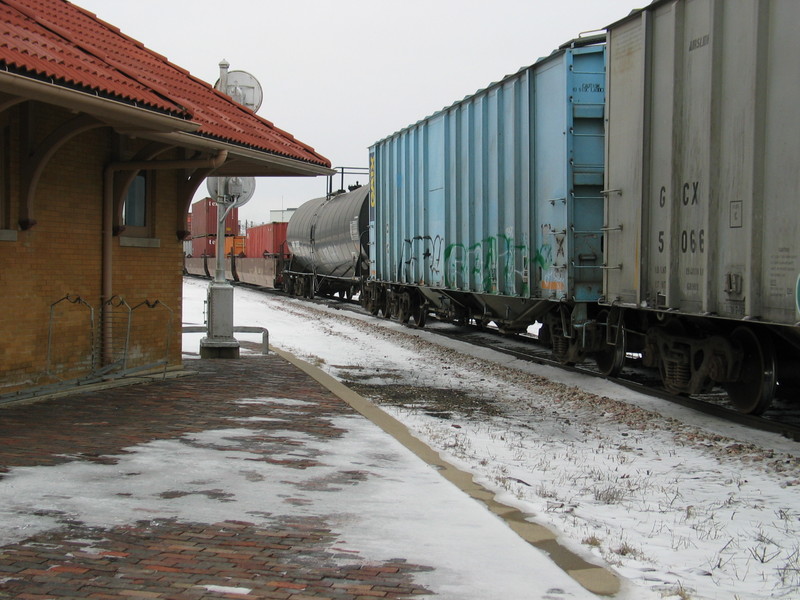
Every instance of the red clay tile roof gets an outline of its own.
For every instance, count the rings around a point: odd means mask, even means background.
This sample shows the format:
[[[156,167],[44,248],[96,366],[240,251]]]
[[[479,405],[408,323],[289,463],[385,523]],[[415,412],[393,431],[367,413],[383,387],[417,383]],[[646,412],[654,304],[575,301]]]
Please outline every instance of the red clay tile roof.
[[[323,166],[330,167],[330,161],[290,135],[213,88],[98,18],[94,14],[64,0],[0,0],[0,68],[19,74],[185,119],[201,126],[195,135]]]

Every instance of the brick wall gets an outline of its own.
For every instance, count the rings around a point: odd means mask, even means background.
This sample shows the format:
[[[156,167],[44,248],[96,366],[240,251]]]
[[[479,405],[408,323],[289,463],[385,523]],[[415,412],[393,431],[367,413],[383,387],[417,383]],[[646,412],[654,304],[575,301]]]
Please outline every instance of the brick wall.
[[[79,134],[60,148],[47,163],[38,185],[33,216],[39,223],[28,231],[18,231],[16,241],[0,241],[0,284],[4,293],[3,309],[0,313],[0,395],[22,388],[52,383],[56,378],[47,376],[48,334],[52,304],[67,295],[80,297],[93,308],[98,330],[101,312],[103,166],[119,157],[114,155],[115,139],[112,129],[104,127]],[[151,363],[164,357],[169,343],[169,364],[180,365],[182,244],[175,237],[177,174],[168,170],[157,174],[154,236],[160,247],[123,247],[115,236],[113,246],[113,292],[132,306],[145,300],[162,302],[172,310],[172,333],[167,335],[167,310],[140,308],[134,314],[128,367]],[[86,374],[90,369],[92,353],[88,307],[63,301],[55,307],[55,326],[52,337],[50,367],[64,379]],[[56,127],[75,116],[57,108],[31,103],[7,111],[2,117],[12,124],[12,182],[7,229],[16,229],[20,213],[20,158],[26,137],[35,149]],[[114,346],[120,348],[126,329],[115,319]],[[158,158],[178,158],[165,155]]]

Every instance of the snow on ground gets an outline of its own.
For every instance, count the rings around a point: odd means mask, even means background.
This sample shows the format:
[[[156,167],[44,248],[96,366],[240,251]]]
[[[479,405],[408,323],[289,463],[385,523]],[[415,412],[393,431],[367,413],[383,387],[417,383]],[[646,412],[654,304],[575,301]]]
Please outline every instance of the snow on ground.
[[[377,401],[452,462],[473,473],[480,482],[497,492],[499,498],[559,532],[562,542],[576,551],[605,561],[640,588],[639,598],[654,592],[672,598],[725,599],[800,598],[800,446],[779,436],[754,431],[649,398],[603,381],[515,360],[498,353],[439,339],[426,332],[352,313],[239,288],[235,292],[235,324],[268,327],[272,344],[308,360]],[[187,278],[184,288],[184,324],[202,324],[206,282]],[[196,352],[200,335],[184,335],[186,356]],[[236,335],[258,343],[258,336]]]
[[[404,558],[415,564],[434,566],[434,571],[415,573],[415,582],[434,590],[442,600],[505,600],[531,597],[582,600],[594,597],[515,534],[497,524],[497,518],[445,481],[431,468],[420,467],[417,457],[366,419],[340,416],[331,423],[345,434],[331,442],[289,430],[217,429],[129,447],[110,464],[75,461],[56,466],[16,467],[6,474],[0,487],[0,546],[58,527],[65,517],[91,527],[107,528],[134,524],[143,519],[176,519],[187,522],[214,523],[228,519],[268,525],[272,515],[322,517],[338,532],[337,548],[342,565]],[[308,471],[258,459],[249,450],[254,443],[275,445],[274,459],[314,458],[313,481]],[[287,399],[265,398],[262,403],[269,410]],[[210,591],[232,594],[244,593],[214,586],[203,586]],[[343,474],[361,473],[357,482],[343,480]],[[418,496],[422,495],[428,504],[421,510]]]

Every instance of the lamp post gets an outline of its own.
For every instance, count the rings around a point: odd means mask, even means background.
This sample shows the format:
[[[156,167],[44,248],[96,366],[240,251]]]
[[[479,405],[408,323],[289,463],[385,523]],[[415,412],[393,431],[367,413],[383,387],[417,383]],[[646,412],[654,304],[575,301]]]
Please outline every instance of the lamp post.
[[[208,180],[209,193],[217,205],[216,269],[214,279],[209,283],[207,299],[208,313],[208,335],[201,340],[200,347],[201,358],[239,358],[239,343],[233,336],[234,331],[233,318],[233,287],[225,278],[225,221],[231,210],[245,204],[253,195],[256,181],[251,177],[215,177]],[[230,64],[224,59],[219,63],[220,77],[215,86],[219,90],[229,95],[237,102],[246,106],[255,112],[260,107],[263,95],[260,83],[249,73],[242,71],[229,71]]]
[[[229,213],[237,204],[242,194],[242,182],[238,177],[221,179],[225,186],[219,186],[216,199],[217,207],[216,267],[214,279],[209,284],[207,297],[208,315],[208,335],[200,341],[200,358],[238,358],[240,345],[234,337],[233,308],[233,287],[227,280],[225,274],[225,222]]]

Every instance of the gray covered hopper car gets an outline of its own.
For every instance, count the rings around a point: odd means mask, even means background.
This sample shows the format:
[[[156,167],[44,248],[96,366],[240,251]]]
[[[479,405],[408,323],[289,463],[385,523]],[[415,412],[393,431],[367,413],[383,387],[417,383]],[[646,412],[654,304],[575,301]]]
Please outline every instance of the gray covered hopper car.
[[[800,21],[800,1],[696,0],[689,2],[656,2],[608,27],[607,143],[606,162],[606,263],[603,301],[611,307],[611,321],[620,323],[618,353],[622,359],[625,349],[642,353],[644,363],[660,369],[665,386],[675,392],[697,394],[720,384],[743,412],[761,412],[798,371],[800,340],[800,212],[797,199],[800,192],[800,72],[797,67],[797,25]]]

